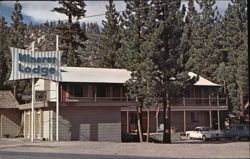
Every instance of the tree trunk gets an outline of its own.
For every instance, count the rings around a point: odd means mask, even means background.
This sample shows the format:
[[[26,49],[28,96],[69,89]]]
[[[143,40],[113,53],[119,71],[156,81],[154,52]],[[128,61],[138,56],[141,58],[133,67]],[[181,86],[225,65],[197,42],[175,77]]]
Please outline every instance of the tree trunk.
[[[242,114],[240,115],[244,115],[244,109],[245,111],[244,104],[244,92],[241,87],[240,92],[240,109]]]
[[[147,135],[146,142],[149,142],[150,128],[150,121],[148,120],[150,120],[149,116],[151,116],[149,114],[150,112],[148,108],[147,113]]]
[[[164,120],[163,118],[164,124],[163,139],[163,143],[171,143],[171,130],[170,115],[170,103],[169,98],[167,93],[166,92],[166,96],[167,97],[163,98],[163,116]]]
[[[138,106],[137,107],[137,121],[138,129],[139,141],[142,142],[143,142],[142,134],[141,123],[141,115],[140,114],[142,113]]]

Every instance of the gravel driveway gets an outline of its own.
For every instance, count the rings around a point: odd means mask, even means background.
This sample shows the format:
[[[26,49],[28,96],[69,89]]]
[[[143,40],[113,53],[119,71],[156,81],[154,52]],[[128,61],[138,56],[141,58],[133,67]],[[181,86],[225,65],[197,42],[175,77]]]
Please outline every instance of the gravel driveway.
[[[18,140],[7,139],[3,140],[0,140],[0,158],[1,156],[1,151],[16,152],[29,152],[52,153],[61,153],[84,154],[109,155],[134,156],[162,157],[171,158],[249,158],[250,156],[249,141],[229,141],[203,142],[199,141],[195,142],[182,142],[170,144],[143,143],[126,143],[104,142],[97,142],[75,141],[64,142],[62,141],[58,142],[38,141],[32,142],[25,140]]]

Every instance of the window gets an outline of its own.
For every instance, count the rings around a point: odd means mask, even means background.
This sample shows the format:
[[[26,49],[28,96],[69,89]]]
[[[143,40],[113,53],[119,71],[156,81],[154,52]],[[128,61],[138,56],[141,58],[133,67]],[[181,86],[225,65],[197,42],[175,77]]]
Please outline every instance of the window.
[[[113,85],[113,97],[120,97],[120,86],[118,85]]]
[[[133,124],[137,124],[137,114],[133,112],[132,112],[129,114],[130,116],[129,120],[130,118],[130,122],[128,123]]]
[[[83,85],[79,84],[74,84],[70,85],[70,91],[69,92],[71,97],[84,97],[86,95],[87,91]]]
[[[97,88],[97,97],[107,97],[107,91],[105,90],[107,90],[105,85],[98,85]]]
[[[191,112],[191,123],[199,123],[198,114],[199,116],[198,112]]]

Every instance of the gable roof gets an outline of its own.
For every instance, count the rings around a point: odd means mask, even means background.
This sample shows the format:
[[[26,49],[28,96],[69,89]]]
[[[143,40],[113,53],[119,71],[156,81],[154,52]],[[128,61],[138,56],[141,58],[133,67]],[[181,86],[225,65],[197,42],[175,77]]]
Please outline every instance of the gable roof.
[[[0,109],[3,108],[18,108],[18,104],[19,105],[13,94],[12,95],[11,91],[0,91]]]
[[[62,78],[61,82],[74,82],[93,83],[119,83],[121,84],[126,82],[131,76],[131,72],[125,69],[118,69],[100,68],[80,67],[61,67],[61,74]],[[199,80],[193,85],[198,86],[221,86],[208,80],[200,76],[199,75]],[[192,72],[188,73],[191,78],[195,76],[197,76],[198,75]]]
[[[127,70],[123,69],[114,69],[102,68],[98,68],[78,67],[61,67],[61,70],[62,82],[77,82],[96,83],[125,83],[130,77],[131,72]]]
[[[222,85],[219,85],[210,81],[206,79],[201,76],[200,75],[198,81],[197,81],[193,84],[196,86],[215,86],[219,87]],[[194,72],[189,72],[188,74],[191,78],[195,76],[197,77],[197,74],[193,73]]]

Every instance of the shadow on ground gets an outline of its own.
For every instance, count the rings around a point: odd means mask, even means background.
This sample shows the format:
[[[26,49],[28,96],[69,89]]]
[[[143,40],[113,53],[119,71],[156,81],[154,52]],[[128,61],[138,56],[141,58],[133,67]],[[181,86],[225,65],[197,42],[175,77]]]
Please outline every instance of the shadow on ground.
[[[15,159],[34,159],[32,158],[41,159],[80,159],[164,159],[162,158],[153,157],[137,156],[124,156],[113,154],[115,155],[104,155],[86,154],[78,154],[60,153],[46,153],[28,152],[18,152],[4,151],[0,151],[0,158],[3,159],[10,159],[8,158]]]
[[[180,134],[182,133],[172,133],[171,136],[171,143],[176,144],[181,144],[185,143],[192,144],[222,144],[226,143],[243,142],[249,142],[249,140],[247,139],[240,139],[242,140],[236,139],[225,139],[223,138],[219,140],[212,140],[204,141],[199,139],[195,139],[189,140],[184,137],[181,137]],[[156,143],[162,143],[163,135],[162,133],[159,133],[155,134],[151,134],[149,138],[149,142]],[[133,134],[127,134],[126,138],[122,140],[124,141],[122,142],[139,142],[137,135]],[[143,135],[143,140],[146,141],[146,135]]]

